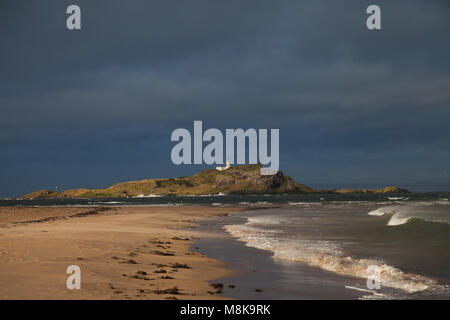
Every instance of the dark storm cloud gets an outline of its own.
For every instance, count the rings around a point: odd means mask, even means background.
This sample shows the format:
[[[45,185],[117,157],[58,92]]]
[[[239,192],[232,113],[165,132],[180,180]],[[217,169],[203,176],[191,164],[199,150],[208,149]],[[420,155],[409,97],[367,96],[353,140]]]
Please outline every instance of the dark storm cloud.
[[[64,163],[87,150],[100,163],[110,156],[127,164],[112,150],[127,141],[130,154],[139,154],[140,143],[147,140],[149,154],[155,145],[167,142],[171,130],[181,126],[191,126],[193,120],[200,119],[209,127],[265,127],[282,129],[282,146],[281,165],[289,168],[292,174],[302,180],[305,171],[293,164],[302,156],[304,169],[319,155],[323,162],[320,171],[336,171],[334,157],[354,164],[353,175],[364,181],[378,182],[377,176],[364,175],[375,158],[395,159],[399,163],[410,161],[410,166],[429,172],[437,163],[426,159],[429,152],[439,154],[443,160],[448,158],[450,103],[450,46],[448,39],[450,6],[447,1],[253,1],[32,1],[7,1],[0,4],[0,103],[2,116],[0,120],[0,143],[7,161],[27,166],[34,161],[48,162],[45,153],[38,160],[30,156],[31,137],[37,137],[40,150],[56,152],[64,140],[76,146],[74,150],[64,151]],[[82,31],[70,32],[65,27],[65,8],[74,2],[82,8]],[[379,4],[382,9],[382,31],[368,31],[365,26],[365,10],[369,4]],[[428,177],[437,181],[448,179],[448,165],[443,161],[439,164],[447,174],[431,173]],[[330,174],[330,182],[345,181],[345,174]],[[410,174],[402,171],[396,181],[414,181]],[[93,136],[92,149],[83,147],[83,142]],[[95,145],[108,145],[111,149],[96,152]],[[55,141],[46,139],[54,135],[61,137]],[[395,176],[393,168],[386,176]],[[160,162],[168,161],[167,154]]]

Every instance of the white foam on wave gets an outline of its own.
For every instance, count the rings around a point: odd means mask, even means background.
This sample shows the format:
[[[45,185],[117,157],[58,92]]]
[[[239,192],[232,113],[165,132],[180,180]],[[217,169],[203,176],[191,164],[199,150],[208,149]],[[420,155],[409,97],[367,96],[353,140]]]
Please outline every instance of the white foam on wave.
[[[127,202],[117,201],[109,201],[105,202],[97,202],[97,204],[124,204]]]
[[[265,201],[257,201],[256,203],[252,203],[249,205],[253,206],[268,205],[272,205],[273,203]]]
[[[409,197],[394,197],[388,196],[388,199],[391,200],[409,200]]]
[[[278,224],[289,222],[286,218],[274,216],[255,216],[251,217],[248,217],[247,220],[248,220],[247,225],[251,226],[266,225],[280,225]]]
[[[377,216],[382,216],[386,214],[394,214],[397,212],[398,208],[397,207],[399,206],[388,206],[386,207],[382,207],[378,209],[368,212],[368,215]]]
[[[224,226],[224,229],[237,239],[244,242],[248,246],[272,252],[275,259],[280,259],[297,261],[306,263],[338,274],[363,278],[367,278],[367,268],[372,265],[377,265],[380,269],[380,275],[383,286],[404,290],[409,293],[423,290],[435,286],[436,282],[432,279],[422,276],[413,274],[405,273],[394,267],[374,259],[360,259],[344,256],[342,250],[335,242],[320,240],[306,240],[290,238],[281,238],[278,232],[271,230],[264,230],[248,224],[241,225],[232,225]]]
[[[324,204],[320,202],[289,202],[287,203],[291,206],[305,206],[303,207],[317,206],[317,205],[321,206]]]
[[[387,224],[389,226],[398,226],[407,223],[411,218],[416,218],[431,222],[439,222],[450,223],[450,208],[447,204],[443,204],[439,202],[425,203],[418,202],[413,204],[401,205],[385,206],[369,212],[368,215],[378,216],[382,216],[386,214],[393,214]]]
[[[134,197],[131,198],[147,198],[162,197],[162,195],[151,194],[147,195],[143,194],[140,194]]]

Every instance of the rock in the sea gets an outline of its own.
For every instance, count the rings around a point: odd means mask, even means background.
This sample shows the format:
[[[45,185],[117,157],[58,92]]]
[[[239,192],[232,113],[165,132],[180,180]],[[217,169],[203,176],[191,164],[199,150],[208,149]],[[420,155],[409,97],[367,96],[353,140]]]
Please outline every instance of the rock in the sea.
[[[334,193],[338,193],[342,194],[349,193],[375,193],[379,194],[380,193],[409,193],[409,191],[405,189],[400,188],[393,186],[389,186],[384,188],[376,189],[360,189],[356,188],[352,189],[338,189],[334,190]]]

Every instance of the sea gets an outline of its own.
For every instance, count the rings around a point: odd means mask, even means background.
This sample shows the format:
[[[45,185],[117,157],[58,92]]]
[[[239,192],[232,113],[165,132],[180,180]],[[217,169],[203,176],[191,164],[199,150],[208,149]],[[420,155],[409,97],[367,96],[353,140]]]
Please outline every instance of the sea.
[[[224,294],[231,297],[253,299],[295,299],[299,298],[312,299],[450,299],[450,192],[429,192],[425,193],[377,194],[221,195],[189,196],[158,196],[110,199],[38,199],[34,200],[0,199],[0,206],[107,206],[130,205],[156,206],[202,205],[223,207],[240,206],[244,210],[216,220],[202,223],[200,229],[218,234],[217,241],[199,241],[193,245],[194,249],[225,262],[228,266],[241,272],[236,275],[220,280],[226,284]]]

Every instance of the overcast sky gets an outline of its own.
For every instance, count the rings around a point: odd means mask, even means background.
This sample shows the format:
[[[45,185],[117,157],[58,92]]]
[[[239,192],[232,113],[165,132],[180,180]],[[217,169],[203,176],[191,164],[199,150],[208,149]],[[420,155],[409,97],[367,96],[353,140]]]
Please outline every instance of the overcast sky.
[[[172,1],[55,0],[49,1],[2,0],[0,4],[0,197],[17,196],[39,189],[94,187],[105,187],[118,182],[145,178],[174,177],[195,173],[207,167],[191,165],[177,166],[170,162],[170,132],[181,127],[192,130],[193,120],[203,120],[203,128],[280,128],[280,169],[298,181],[313,187],[332,188],[344,186],[372,187],[391,184],[416,190],[450,190],[450,2],[446,0],[352,1],[212,0]],[[82,31],[69,31],[66,27],[66,7],[77,3],[82,9]],[[369,31],[366,27],[366,7],[372,4],[380,5],[382,12],[382,30]]]

